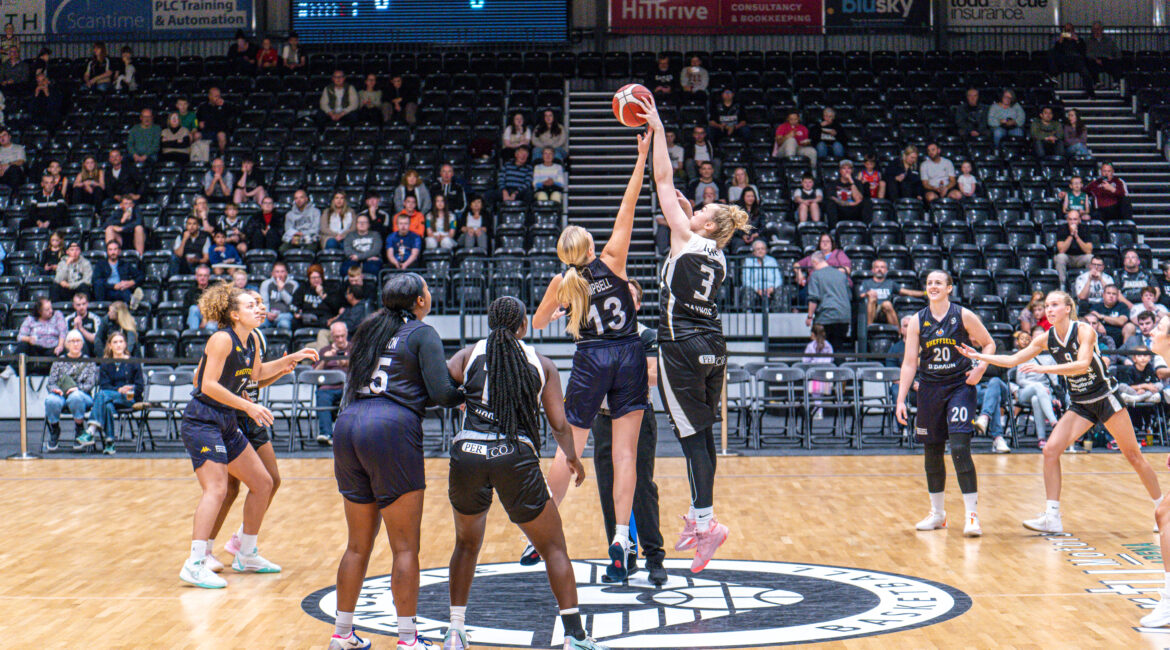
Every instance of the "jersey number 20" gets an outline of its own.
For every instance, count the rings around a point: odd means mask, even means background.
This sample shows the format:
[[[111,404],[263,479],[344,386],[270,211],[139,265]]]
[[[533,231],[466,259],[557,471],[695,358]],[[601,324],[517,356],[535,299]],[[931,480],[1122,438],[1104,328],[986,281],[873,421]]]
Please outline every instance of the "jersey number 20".
[[[599,310],[595,304],[590,306],[589,317],[590,322],[596,330],[598,336],[604,335],[605,326],[612,330],[619,330],[627,323],[627,317],[625,313],[622,309],[620,300],[616,297],[609,297],[604,301],[603,308],[612,318],[607,322],[603,323]]]
[[[946,363],[950,361],[951,353],[951,347],[939,347],[934,349],[934,356],[932,360],[933,363]]]

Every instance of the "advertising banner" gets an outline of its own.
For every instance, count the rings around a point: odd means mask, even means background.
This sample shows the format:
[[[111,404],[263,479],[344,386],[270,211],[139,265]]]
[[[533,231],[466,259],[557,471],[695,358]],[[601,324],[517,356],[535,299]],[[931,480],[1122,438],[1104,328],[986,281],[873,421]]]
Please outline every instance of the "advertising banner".
[[[822,0],[609,0],[609,23],[611,31],[619,33],[657,32],[670,31],[681,33],[743,33],[791,30],[820,29],[822,25]]]
[[[31,34],[43,34],[45,29],[46,13],[45,0],[0,0],[0,26],[12,23],[16,35]]]
[[[825,25],[831,27],[928,27],[931,22],[931,0],[825,0]]]
[[[40,31],[26,29],[24,33],[42,33],[48,35],[96,35],[130,34],[168,38],[234,33],[238,29],[250,30],[252,25],[253,0],[46,0],[0,0],[0,4],[7,9],[9,3],[29,5],[39,4],[41,14]],[[3,11],[3,22],[12,21],[20,34],[21,28],[17,21],[28,22],[28,19],[12,18],[13,11]]]
[[[1055,26],[1058,0],[942,0],[946,3],[947,25],[955,27]]]

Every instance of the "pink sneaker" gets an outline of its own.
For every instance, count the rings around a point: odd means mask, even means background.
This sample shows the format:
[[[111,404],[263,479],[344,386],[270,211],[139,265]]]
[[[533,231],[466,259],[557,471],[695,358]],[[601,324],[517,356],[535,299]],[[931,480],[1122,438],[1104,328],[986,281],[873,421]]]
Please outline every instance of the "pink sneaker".
[[[684,528],[679,535],[679,539],[674,546],[675,550],[679,551],[688,550],[696,547],[696,543],[695,535],[696,531],[696,520],[685,515],[680,517],[684,520]]]
[[[225,544],[224,548],[227,553],[234,555],[239,552],[241,545],[238,535],[233,533],[233,534]]]
[[[713,557],[716,551],[725,541],[729,533],[728,527],[713,521],[710,528],[707,532],[695,531],[696,551],[691,568],[692,573],[697,573],[702,571]]]

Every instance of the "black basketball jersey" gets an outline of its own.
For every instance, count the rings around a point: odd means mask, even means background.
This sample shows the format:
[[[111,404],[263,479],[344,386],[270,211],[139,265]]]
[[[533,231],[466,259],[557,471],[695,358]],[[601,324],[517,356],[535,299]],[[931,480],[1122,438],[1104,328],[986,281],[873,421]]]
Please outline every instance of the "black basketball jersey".
[[[256,351],[254,341],[250,335],[247,345],[240,341],[233,329],[229,328],[225,330],[231,338],[232,349],[225,360],[218,382],[231,393],[241,396],[245,396],[245,388],[251,377]],[[207,356],[206,349],[200,359],[197,374],[197,381],[192,396],[206,403],[223,408],[227,407],[205,395],[202,391]]]
[[[422,418],[425,413],[428,396],[418,355],[411,351],[409,343],[411,336],[432,327],[419,320],[409,320],[401,326],[388,342],[369,384],[357,390],[358,398],[384,398],[413,411]]]
[[[1064,375],[1068,383],[1070,399],[1075,402],[1093,402],[1113,392],[1116,386],[1108,374],[1098,351],[1094,349],[1089,368],[1083,375]],[[1071,321],[1065,339],[1061,340],[1054,326],[1047,332],[1047,349],[1058,364],[1071,363],[1077,361],[1080,344],[1078,338],[1079,321]]]
[[[936,319],[930,310],[929,306],[919,311],[917,315],[919,322],[919,359],[918,376],[921,381],[944,383],[965,379],[965,375],[972,367],[972,362],[958,352],[959,345],[971,345],[962,317],[962,308],[952,302],[942,320]]]
[[[253,402],[259,403],[259,384],[250,374],[244,388],[245,395]],[[266,340],[261,331],[257,329],[253,331],[257,341],[257,353],[262,362],[266,353]]]
[[[628,284],[610,269],[598,256],[584,268],[583,276],[589,284],[590,293],[588,314],[580,332],[579,344],[587,344],[594,341],[620,339],[636,335],[636,312]]]
[[[660,340],[679,341],[703,333],[723,333],[715,299],[726,276],[727,269],[725,256],[714,240],[692,234],[685,247],[678,255],[667,257],[661,271],[661,284],[659,300],[660,314],[658,333]]]
[[[464,383],[466,413],[463,425],[463,429],[483,433],[503,435],[499,429],[497,420],[490,406],[486,352],[487,340],[480,340],[475,344],[465,366]],[[542,389],[545,383],[544,370],[534,348],[524,342],[520,342],[530,367],[529,371],[535,374]],[[539,432],[518,431],[519,434],[527,436],[532,442],[535,448],[539,449]]]

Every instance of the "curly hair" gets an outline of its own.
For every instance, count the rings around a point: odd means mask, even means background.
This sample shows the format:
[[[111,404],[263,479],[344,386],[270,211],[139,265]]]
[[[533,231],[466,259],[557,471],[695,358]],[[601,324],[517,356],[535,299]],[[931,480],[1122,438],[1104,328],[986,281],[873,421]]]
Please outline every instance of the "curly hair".
[[[712,221],[716,227],[712,235],[720,249],[725,247],[731,239],[735,232],[741,230],[747,232],[752,228],[749,224],[750,218],[747,212],[739,206],[718,204],[712,208],[713,212]]]
[[[239,298],[247,292],[228,283],[218,283],[205,290],[199,299],[198,306],[201,313],[208,319],[215,322],[222,328],[232,327],[231,312],[237,308]]]

